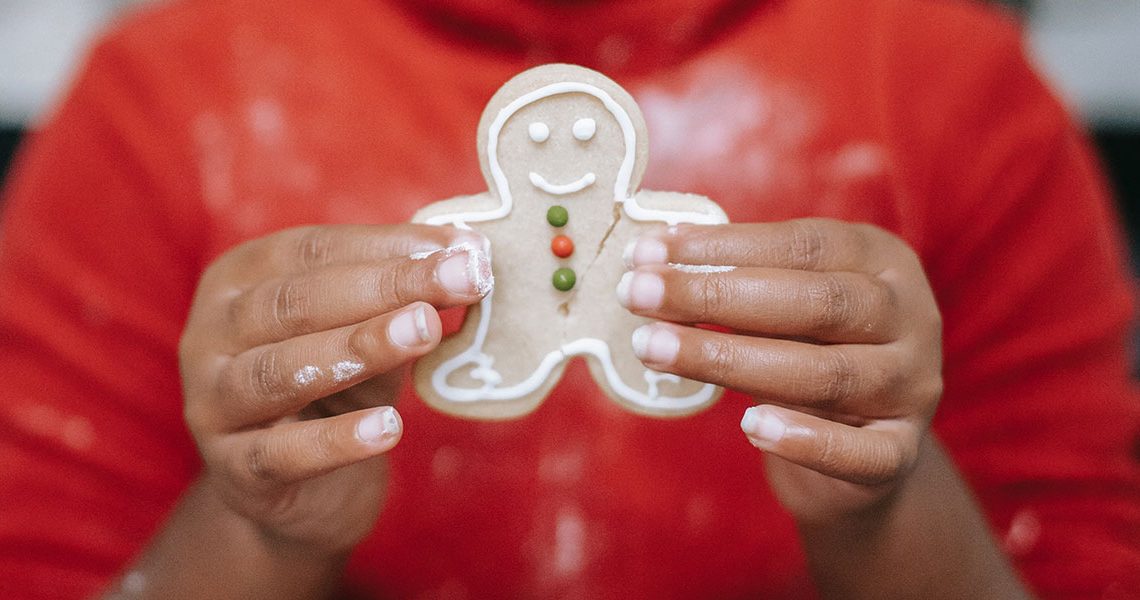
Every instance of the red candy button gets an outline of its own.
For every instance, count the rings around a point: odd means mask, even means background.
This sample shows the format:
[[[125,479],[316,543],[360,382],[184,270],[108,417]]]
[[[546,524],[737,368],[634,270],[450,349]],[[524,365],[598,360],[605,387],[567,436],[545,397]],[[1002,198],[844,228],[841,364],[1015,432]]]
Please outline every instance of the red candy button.
[[[552,239],[551,246],[552,253],[561,258],[569,257],[574,252],[574,244],[567,236],[559,235]]]

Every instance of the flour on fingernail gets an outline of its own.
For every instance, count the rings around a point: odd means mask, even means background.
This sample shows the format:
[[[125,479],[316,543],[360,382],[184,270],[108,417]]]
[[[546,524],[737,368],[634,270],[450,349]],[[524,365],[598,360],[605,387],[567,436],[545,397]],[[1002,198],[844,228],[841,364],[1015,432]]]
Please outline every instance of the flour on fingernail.
[[[467,271],[468,279],[479,295],[486,295],[494,286],[494,278],[491,267],[491,262],[486,247],[486,243],[482,249],[474,243],[466,241],[458,244],[436,250],[413,253],[409,257],[414,260],[422,260],[438,254],[445,260],[456,254],[463,252],[467,254]]]

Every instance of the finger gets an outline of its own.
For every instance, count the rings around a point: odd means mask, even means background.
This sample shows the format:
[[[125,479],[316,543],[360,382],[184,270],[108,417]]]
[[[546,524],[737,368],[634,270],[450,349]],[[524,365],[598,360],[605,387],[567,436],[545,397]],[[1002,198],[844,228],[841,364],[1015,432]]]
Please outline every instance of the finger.
[[[754,446],[799,465],[830,477],[861,485],[877,485],[896,480],[913,467],[918,451],[918,435],[913,424],[906,421],[881,421],[861,427],[854,427],[781,407],[764,405],[748,408],[740,426]]]
[[[900,405],[902,381],[921,381],[920,377],[904,378],[903,364],[896,349],[890,346],[838,345],[818,345],[785,340],[743,336],[663,323],[654,323],[635,330],[632,341],[635,354],[649,368],[738,390],[770,402],[793,405],[870,419],[899,417],[906,407]],[[916,395],[920,390],[907,388]]]
[[[764,267],[816,271],[866,271],[874,269],[874,247],[883,235],[881,231],[869,225],[852,224],[834,220],[813,218],[780,222],[718,225],[680,225],[641,236],[627,248],[625,255],[628,264],[635,266],[670,263],[703,266]]]
[[[405,365],[399,368],[374,376],[336,394],[309,405],[297,415],[302,418],[325,417],[383,405],[395,405],[399,400],[403,378],[409,368]]]
[[[231,476],[256,488],[280,486],[316,477],[337,469],[387,452],[397,444],[402,434],[402,422],[396,410],[390,407],[379,407],[315,420],[284,423],[269,428],[252,430],[225,436],[216,452],[225,457],[222,462]]]
[[[898,308],[894,293],[886,283],[871,275],[851,272],[815,272],[767,268],[743,268],[718,272],[700,272],[663,266],[646,266],[624,274],[617,289],[619,301],[635,314],[678,322],[716,324],[743,331],[777,336],[802,337],[830,343],[882,343],[894,339]]]
[[[377,317],[356,325],[303,336],[251,349],[231,359],[216,376],[216,389],[210,404],[188,412],[187,419],[202,420],[204,425],[220,431],[232,431],[244,427],[266,423],[296,413],[310,403],[350,387],[373,376],[396,368],[413,358],[426,354],[439,343],[442,331],[438,315],[430,305],[418,303],[403,309]]]
[[[298,273],[335,265],[358,264],[432,251],[467,243],[482,247],[486,240],[477,233],[452,227],[414,224],[394,225],[328,225],[300,227],[286,230],[247,243],[234,250],[235,258],[229,267],[246,278],[252,273],[262,278]]]
[[[338,265],[271,280],[255,287],[233,299],[226,313],[235,348],[242,350],[255,346],[356,323],[418,301],[427,302],[439,307],[466,305],[477,301],[494,286],[490,260],[484,249],[467,245],[435,252],[421,258],[398,257],[379,261],[373,264]]]

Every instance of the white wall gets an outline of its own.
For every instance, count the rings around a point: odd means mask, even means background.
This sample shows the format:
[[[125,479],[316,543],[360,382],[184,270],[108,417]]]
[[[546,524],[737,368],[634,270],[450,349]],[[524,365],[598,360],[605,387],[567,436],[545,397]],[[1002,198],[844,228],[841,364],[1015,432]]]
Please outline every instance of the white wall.
[[[1032,17],[1029,41],[1041,69],[1080,112],[1090,121],[1104,125],[1123,125],[1140,126],[1140,0],[1037,0]]]
[[[33,119],[45,109],[70,77],[90,38],[97,30],[124,3],[113,0],[0,0],[0,121],[22,123]]]

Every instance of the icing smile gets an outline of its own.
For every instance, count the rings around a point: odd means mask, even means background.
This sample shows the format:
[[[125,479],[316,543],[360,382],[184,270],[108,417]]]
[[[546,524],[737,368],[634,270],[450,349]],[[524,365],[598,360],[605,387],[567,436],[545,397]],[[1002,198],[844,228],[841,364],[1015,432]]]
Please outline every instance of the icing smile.
[[[533,185],[543,191],[553,195],[565,195],[577,192],[591,185],[595,182],[596,178],[593,172],[588,172],[580,178],[572,182],[565,184],[552,184],[547,181],[539,174],[535,172],[529,172],[529,179]]]

